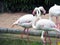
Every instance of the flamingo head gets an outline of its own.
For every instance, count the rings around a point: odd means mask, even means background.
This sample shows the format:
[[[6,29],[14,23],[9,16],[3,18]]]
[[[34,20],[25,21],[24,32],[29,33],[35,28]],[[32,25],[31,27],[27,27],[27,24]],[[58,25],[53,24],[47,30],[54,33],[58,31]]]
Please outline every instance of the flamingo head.
[[[33,11],[32,13],[34,17],[36,15],[38,10],[37,11],[38,7],[36,7]]]
[[[39,9],[41,12],[41,14],[45,15],[46,14],[46,10],[42,7],[44,6],[40,6]]]

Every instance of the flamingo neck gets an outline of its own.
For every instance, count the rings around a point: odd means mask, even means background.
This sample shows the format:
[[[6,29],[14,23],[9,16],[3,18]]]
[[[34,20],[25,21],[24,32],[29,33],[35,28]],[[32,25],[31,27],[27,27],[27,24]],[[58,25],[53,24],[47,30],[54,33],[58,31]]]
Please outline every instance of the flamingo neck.
[[[36,10],[38,10],[36,16],[41,18],[40,15],[41,17],[41,12],[39,8]]]
[[[40,15],[41,17],[41,13],[39,9],[36,10],[39,10],[35,12],[37,12],[36,16],[36,20],[35,18],[32,23],[32,27],[36,29],[36,22],[40,19],[41,19]]]
[[[36,22],[40,19],[42,18],[40,17],[36,17],[36,19],[34,19],[32,23],[32,27],[36,29]]]

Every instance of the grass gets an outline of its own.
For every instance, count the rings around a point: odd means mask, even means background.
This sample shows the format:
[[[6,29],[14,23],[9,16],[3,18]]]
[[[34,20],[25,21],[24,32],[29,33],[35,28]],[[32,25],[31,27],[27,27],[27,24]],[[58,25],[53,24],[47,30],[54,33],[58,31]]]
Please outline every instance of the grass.
[[[24,40],[16,39],[12,39],[6,38],[4,39],[0,38],[0,44],[3,45],[42,45],[42,43],[40,42],[36,42]]]
[[[30,38],[28,42],[27,37],[26,39],[24,35],[24,39],[21,39],[20,35],[16,34],[0,34],[0,44],[3,45],[43,45],[42,40],[41,42],[40,37],[34,36],[30,36]],[[48,42],[46,45],[50,45]],[[52,41],[55,40],[54,37]],[[53,44],[52,43],[52,45],[53,45]]]

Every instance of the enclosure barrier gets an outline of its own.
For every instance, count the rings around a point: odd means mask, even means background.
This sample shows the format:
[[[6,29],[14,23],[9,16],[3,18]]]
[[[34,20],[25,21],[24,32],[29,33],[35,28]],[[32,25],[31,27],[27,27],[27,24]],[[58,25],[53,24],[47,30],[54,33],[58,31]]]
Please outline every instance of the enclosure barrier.
[[[12,28],[6,28],[0,27],[0,33],[7,33],[16,34],[20,34],[25,30],[23,30],[19,29],[21,30]],[[29,35],[36,36],[40,36],[43,30],[30,30],[28,31]],[[60,33],[56,31],[48,31],[49,38],[50,37],[54,37],[55,39],[56,35],[57,32],[57,35],[60,35]],[[44,29],[47,30],[55,30],[53,29]],[[24,34],[28,33],[27,32],[26,30]],[[58,37],[59,37],[60,36],[58,36]]]

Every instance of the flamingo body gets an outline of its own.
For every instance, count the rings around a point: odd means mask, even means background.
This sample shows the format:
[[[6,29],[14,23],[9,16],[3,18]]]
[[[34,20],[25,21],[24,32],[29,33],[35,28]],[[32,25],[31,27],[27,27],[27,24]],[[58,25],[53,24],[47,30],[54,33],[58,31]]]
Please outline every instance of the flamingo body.
[[[17,22],[12,23],[23,27],[28,28],[32,27],[32,24],[31,26],[33,19],[36,17],[31,14],[27,14],[25,15],[21,17],[16,21]]]
[[[36,29],[43,29],[51,28],[55,28],[56,26],[56,25],[53,21],[46,19],[41,19],[37,21],[35,27],[36,25]],[[45,31],[46,30],[44,30],[44,31]],[[47,29],[47,31],[48,31],[48,30]]]

